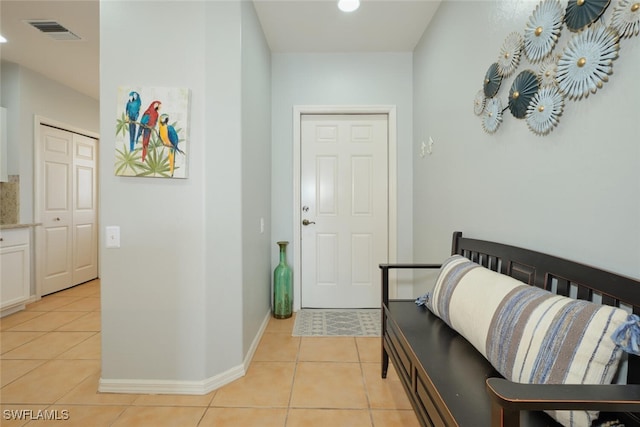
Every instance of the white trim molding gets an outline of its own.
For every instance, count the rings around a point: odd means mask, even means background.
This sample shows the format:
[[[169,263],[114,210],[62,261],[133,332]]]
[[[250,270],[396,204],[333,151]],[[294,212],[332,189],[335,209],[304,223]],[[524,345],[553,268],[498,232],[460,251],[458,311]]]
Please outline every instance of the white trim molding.
[[[396,263],[397,255],[397,129],[396,105],[299,105],[293,107],[293,240],[292,244],[293,270],[298,273],[293,275],[294,311],[299,311],[301,307],[301,283],[300,279],[301,263],[301,214],[300,210],[301,202],[301,184],[300,180],[301,168],[301,116],[307,114],[386,114],[388,118],[388,243],[388,263]],[[390,278],[390,296],[395,298],[397,290],[396,281]]]
[[[225,385],[245,375],[243,365],[238,365],[224,372],[204,380],[194,381],[164,380],[122,379],[100,379],[98,388],[98,392],[114,393],[137,394],[173,394],[196,395],[204,395]]]

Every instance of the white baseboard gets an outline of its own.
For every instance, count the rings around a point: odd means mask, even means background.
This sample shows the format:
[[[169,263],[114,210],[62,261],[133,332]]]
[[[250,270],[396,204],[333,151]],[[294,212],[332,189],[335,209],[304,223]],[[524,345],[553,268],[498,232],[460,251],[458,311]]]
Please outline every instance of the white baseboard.
[[[26,308],[26,303],[22,303],[20,304],[15,306],[11,306],[7,308],[3,308],[0,312],[0,318],[13,314]]]
[[[100,379],[98,388],[98,392],[113,393],[140,394],[174,394],[197,395],[204,395],[233,381],[245,375],[244,369],[241,364],[222,373],[201,381],[152,380],[132,379]]]
[[[113,393],[142,394],[173,394],[196,395],[204,395],[210,392],[218,389],[245,375],[270,319],[270,312],[269,310],[245,357],[242,364],[238,365],[212,377],[203,380],[197,381],[155,380],[127,379],[99,379],[98,392]]]
[[[243,364],[245,373],[248,369],[257,348],[259,344],[269,322],[271,317],[271,310],[269,309],[261,325],[259,330],[254,339],[245,357]]]

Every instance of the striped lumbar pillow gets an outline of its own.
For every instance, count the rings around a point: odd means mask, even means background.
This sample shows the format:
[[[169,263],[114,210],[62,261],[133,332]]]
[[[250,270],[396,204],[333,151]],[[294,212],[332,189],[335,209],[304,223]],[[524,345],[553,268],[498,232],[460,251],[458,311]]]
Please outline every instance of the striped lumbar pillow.
[[[427,307],[476,347],[504,377],[514,382],[529,383],[604,384],[611,382],[616,372],[622,352],[611,336],[628,322],[630,315],[622,309],[559,296],[482,267],[461,256],[455,255],[445,261],[433,291],[428,295]],[[599,415],[595,412],[577,411],[548,411],[550,415],[565,426],[588,426]]]

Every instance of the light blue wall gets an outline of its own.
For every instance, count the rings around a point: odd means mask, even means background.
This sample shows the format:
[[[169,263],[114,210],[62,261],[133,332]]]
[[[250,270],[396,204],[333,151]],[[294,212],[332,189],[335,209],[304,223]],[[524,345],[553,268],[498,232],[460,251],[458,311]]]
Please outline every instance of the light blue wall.
[[[240,4],[232,2],[205,2],[205,20],[206,20],[204,60],[203,66],[206,77],[204,92],[206,103],[203,126],[206,155],[202,165],[206,183],[204,194],[205,212],[205,261],[206,364],[208,375],[236,366],[243,356],[243,320],[242,295],[243,291],[242,224],[242,136],[241,25]]]
[[[102,143],[100,153],[101,225],[121,227],[121,248],[101,250],[102,312],[102,379],[200,380],[205,377],[206,312],[204,299],[205,285],[206,207],[203,195],[208,179],[204,169],[209,151],[206,143],[215,138],[207,132],[205,119],[208,106],[204,92],[207,82],[203,58],[206,47],[204,4],[193,2],[101,2],[101,107],[100,116]],[[182,180],[149,179],[113,176],[117,87],[122,85],[141,86],[186,87],[191,89],[191,120],[189,130],[189,178]],[[226,365],[231,366],[235,361],[227,360]],[[178,12],[183,18],[173,19]],[[159,31],[169,27],[172,31]]]
[[[34,121],[36,115],[83,130],[97,133],[99,129],[99,101],[89,97],[29,69],[10,62],[3,61],[1,65],[2,106],[7,107],[8,125],[8,174],[13,175],[20,175],[20,223],[32,223],[34,218],[33,206],[34,184]]]
[[[98,101],[22,66],[6,61],[2,61],[0,87],[2,94],[1,105],[7,108],[7,170],[9,175],[19,175],[19,223],[33,223],[35,217],[34,206],[34,194],[35,190],[34,173],[35,148],[34,131],[35,116],[39,116],[76,129],[95,133],[99,132],[99,105]],[[31,296],[36,294],[36,261],[35,245],[31,244]]]
[[[458,229],[471,236],[499,241],[540,250],[636,277],[640,277],[640,113],[638,77],[640,73],[640,38],[622,39],[619,58],[613,64],[614,73],[601,90],[579,101],[567,100],[558,127],[545,137],[534,135],[523,120],[517,120],[506,110],[502,125],[493,136],[484,132],[479,118],[473,114],[473,98],[481,88],[486,70],[497,58],[504,39],[512,31],[523,32],[527,20],[538,2],[468,1],[443,2],[414,53],[414,144],[431,135],[434,140],[433,155],[414,159],[414,259],[426,262],[439,262],[450,253],[451,232]],[[514,75],[504,81],[498,95],[506,107],[509,89],[516,74],[527,68],[538,69],[524,60]],[[560,52],[572,34],[564,28],[556,52]]]
[[[269,56],[250,2],[184,2],[166,1],[144,2],[114,1],[101,2],[101,130],[104,142],[101,148],[102,225],[120,225],[122,248],[102,250],[102,290],[103,380],[204,381],[241,366],[269,310],[269,231],[260,234],[254,215],[261,215],[269,222],[269,177],[270,99]],[[119,85],[186,87],[191,88],[191,117],[189,125],[189,178],[182,180],[129,178],[113,176],[114,149],[115,93]],[[148,33],[154,35],[153,43],[146,43]],[[251,157],[253,152],[263,153],[257,158]]]
[[[242,2],[242,10],[242,179],[243,279],[243,318],[244,354],[248,351],[256,332],[260,327],[270,309],[270,297],[272,268],[270,254],[272,246],[277,246],[271,240],[271,55],[255,12],[252,2]],[[260,224],[261,218],[264,225],[261,230]]]
[[[412,260],[412,254],[412,149],[412,122],[413,118],[412,93],[412,53],[288,54],[272,54],[273,103],[272,156],[272,207],[273,223],[272,234],[274,239],[291,241],[290,252],[297,252],[297,246],[293,239],[294,228],[293,211],[293,107],[301,105],[395,105],[397,109],[397,167],[398,260]],[[278,251],[274,244],[272,251],[272,262],[277,263]]]

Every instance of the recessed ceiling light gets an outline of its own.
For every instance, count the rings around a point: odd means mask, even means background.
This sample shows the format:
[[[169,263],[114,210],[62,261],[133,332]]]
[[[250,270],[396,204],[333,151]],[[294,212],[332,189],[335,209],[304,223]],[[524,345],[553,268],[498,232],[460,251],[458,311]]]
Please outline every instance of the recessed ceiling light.
[[[350,12],[354,11],[358,9],[360,5],[360,0],[338,0],[338,7],[341,11],[346,12]]]
[[[7,41],[7,39],[1,35],[0,36],[0,43],[6,43]]]

